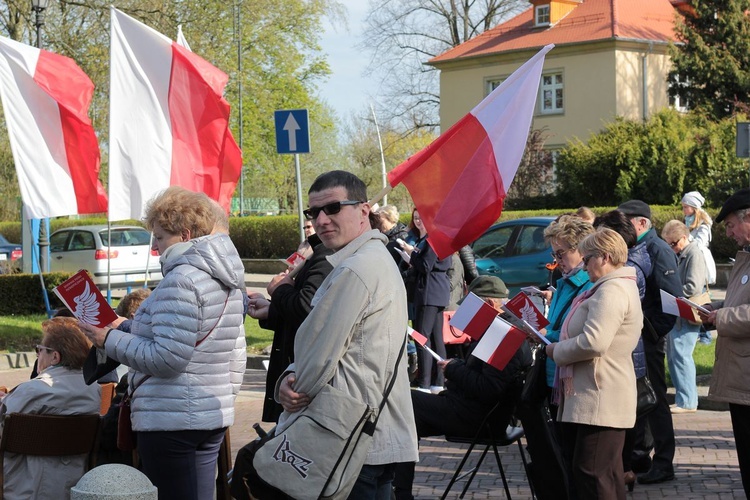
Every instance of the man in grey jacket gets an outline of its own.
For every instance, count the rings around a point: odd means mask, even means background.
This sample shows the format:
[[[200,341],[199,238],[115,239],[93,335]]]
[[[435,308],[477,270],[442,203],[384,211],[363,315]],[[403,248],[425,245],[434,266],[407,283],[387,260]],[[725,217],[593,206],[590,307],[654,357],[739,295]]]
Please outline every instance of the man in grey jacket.
[[[398,269],[386,248],[387,238],[370,226],[365,184],[353,174],[342,171],[332,171],[318,176],[309,190],[309,208],[303,213],[312,223],[323,244],[335,253],[328,258],[334,269],[323,282],[312,300],[313,309],[298,330],[295,340],[295,362],[279,379],[276,397],[284,409],[277,426],[277,434],[293,422],[302,410],[327,383],[372,407],[378,407],[391,377],[395,377],[395,383],[377,424],[370,450],[350,497],[360,499],[389,498],[396,463],[416,461],[418,457],[416,432],[405,357],[396,366],[396,361],[404,341],[407,322],[406,294]]]

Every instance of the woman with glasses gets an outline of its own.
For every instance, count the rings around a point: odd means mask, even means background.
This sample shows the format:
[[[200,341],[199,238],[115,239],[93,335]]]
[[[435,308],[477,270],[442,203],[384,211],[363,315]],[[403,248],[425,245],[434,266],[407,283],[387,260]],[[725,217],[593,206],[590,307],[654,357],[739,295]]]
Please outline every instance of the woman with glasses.
[[[545,239],[552,247],[552,256],[563,276],[555,283],[556,291],[552,295],[547,318],[550,323],[546,329],[546,336],[550,341],[555,342],[559,340],[560,330],[573,301],[578,295],[592,287],[588,274],[584,268],[581,254],[578,249],[578,245],[585,237],[594,232],[593,226],[578,216],[570,215],[563,215],[549,225],[544,232]],[[551,391],[553,385],[556,366],[552,359],[547,358],[547,384]],[[551,411],[553,418],[557,417],[554,406]]]
[[[631,354],[639,339],[643,321],[634,268],[625,265],[628,256],[626,243],[619,234],[609,228],[601,228],[578,243],[578,249],[593,286],[575,299],[561,328],[559,341],[546,346],[547,355],[557,363],[554,397],[559,402],[558,419],[562,427],[563,447],[571,460],[572,477],[577,496],[581,499],[625,499],[622,458],[621,454],[626,430],[634,426],[636,415],[636,381]]]
[[[243,264],[228,234],[213,231],[218,219],[213,204],[205,194],[192,192],[173,185],[151,200],[146,207],[145,224],[154,234],[153,250],[158,250],[164,278],[138,309],[128,332],[116,328],[124,318],[117,320],[107,329],[83,325],[86,334],[97,348],[103,349],[108,357],[130,367],[128,375],[132,425],[143,472],[158,489],[160,499],[198,500],[212,497],[215,489],[215,472],[219,449],[227,428],[234,422],[234,403],[244,375],[246,350],[243,322],[245,290]]]
[[[43,338],[36,348],[39,375],[33,379],[22,383],[6,395],[0,403],[0,435],[2,435],[2,423],[6,415],[13,413],[65,415],[99,414],[101,395],[99,384],[86,385],[83,378],[82,368],[91,344],[79,328],[77,320],[66,317],[58,317],[42,322]],[[3,471],[4,483],[3,494],[5,500],[40,498],[68,498],[70,488],[75,485],[84,473],[87,460],[87,455],[59,457],[32,456],[5,453]]]
[[[700,330],[700,322],[691,322],[678,316],[674,326],[667,336],[667,359],[670,375],[675,388],[675,404],[671,408],[672,414],[691,413],[697,410],[698,400],[695,363],[693,359],[693,354]],[[697,242],[689,240],[690,234],[686,225],[677,220],[671,220],[664,225],[661,236],[678,256],[678,271],[682,284],[684,297],[691,299],[706,292],[707,280],[706,264]]]

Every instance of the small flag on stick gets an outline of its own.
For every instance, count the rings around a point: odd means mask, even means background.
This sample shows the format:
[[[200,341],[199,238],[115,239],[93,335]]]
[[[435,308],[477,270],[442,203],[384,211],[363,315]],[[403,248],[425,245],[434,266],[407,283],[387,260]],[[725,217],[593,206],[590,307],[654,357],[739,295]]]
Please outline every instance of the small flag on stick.
[[[472,353],[472,355],[484,361],[499,370],[503,370],[527,337],[526,333],[510,324],[500,318],[496,318],[492,323]]]
[[[475,340],[479,340],[490,325],[499,312],[476,295],[470,292],[463,300],[459,308],[450,320],[450,324],[463,332]]]

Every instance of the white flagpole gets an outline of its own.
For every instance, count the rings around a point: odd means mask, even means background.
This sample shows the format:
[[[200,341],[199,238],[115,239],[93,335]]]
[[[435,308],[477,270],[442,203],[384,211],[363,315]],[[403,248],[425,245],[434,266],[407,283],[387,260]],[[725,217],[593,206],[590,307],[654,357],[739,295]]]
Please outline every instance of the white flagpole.
[[[375,112],[374,107],[371,102],[370,106],[376,129],[378,140],[381,159],[382,184],[384,190],[387,186],[388,188],[386,170],[386,166],[381,136]],[[383,204],[386,205],[387,203],[387,193],[383,197]]]

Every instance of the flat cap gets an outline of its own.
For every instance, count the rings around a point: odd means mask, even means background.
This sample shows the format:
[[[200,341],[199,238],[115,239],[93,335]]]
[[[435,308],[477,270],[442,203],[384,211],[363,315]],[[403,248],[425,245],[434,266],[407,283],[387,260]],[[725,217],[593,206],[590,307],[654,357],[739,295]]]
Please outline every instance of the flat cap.
[[[742,188],[730,196],[723,205],[719,214],[716,218],[716,222],[720,222],[733,212],[750,207],[750,188]]]
[[[468,292],[472,292],[479,297],[504,298],[508,298],[509,292],[504,282],[499,278],[494,276],[482,275],[474,279],[470,284],[468,288]]]
[[[618,210],[619,210],[629,217],[643,217],[651,219],[651,211],[649,205],[644,202],[640,200],[630,200],[625,202],[618,206]]]

